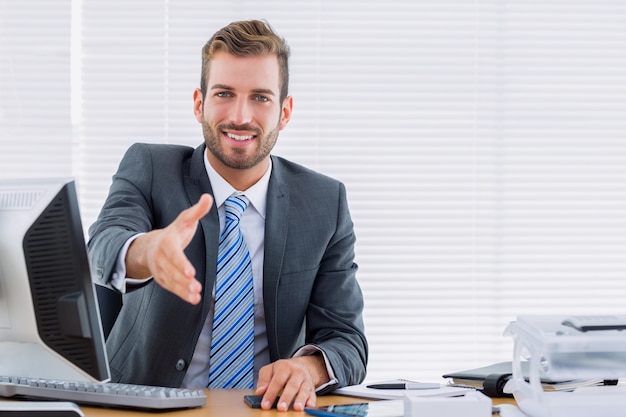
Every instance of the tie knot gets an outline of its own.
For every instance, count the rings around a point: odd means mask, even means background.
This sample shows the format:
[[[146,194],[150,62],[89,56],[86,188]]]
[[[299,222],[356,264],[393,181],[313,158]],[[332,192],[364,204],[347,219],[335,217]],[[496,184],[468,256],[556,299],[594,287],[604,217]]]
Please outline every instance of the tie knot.
[[[242,217],[243,213],[249,204],[249,200],[243,195],[232,195],[224,203],[226,215],[227,219],[239,221]]]

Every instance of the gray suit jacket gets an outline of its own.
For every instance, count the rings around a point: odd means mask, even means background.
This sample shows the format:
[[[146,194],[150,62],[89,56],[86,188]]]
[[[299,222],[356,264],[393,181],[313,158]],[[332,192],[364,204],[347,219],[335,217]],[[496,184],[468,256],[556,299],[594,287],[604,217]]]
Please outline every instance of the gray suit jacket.
[[[345,187],[339,182],[273,155],[273,166],[269,184],[266,219],[263,291],[270,361],[291,357],[303,344],[314,344],[326,353],[341,386],[361,383],[365,376],[368,349],[362,319],[363,297],[355,276],[354,249],[355,238],[346,198]],[[112,380],[130,383],[180,387],[210,306],[210,292],[214,286],[219,230],[216,206],[201,220],[196,234],[185,252],[196,269],[196,278],[204,281],[202,302],[196,306],[186,303],[151,280],[148,284],[125,294],[123,307],[107,341]],[[213,193],[204,165],[204,144],[195,149],[183,146],[135,144],[126,153],[113,180],[108,197],[96,222],[90,227],[89,254],[94,278],[98,284],[108,285],[114,268],[117,255],[126,240],[137,233],[167,226],[184,210],[197,201],[202,193]]]

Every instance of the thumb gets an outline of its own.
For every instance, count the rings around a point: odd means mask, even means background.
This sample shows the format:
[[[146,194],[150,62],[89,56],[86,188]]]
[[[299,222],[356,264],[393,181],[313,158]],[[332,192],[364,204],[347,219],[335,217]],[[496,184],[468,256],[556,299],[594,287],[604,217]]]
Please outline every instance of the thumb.
[[[196,204],[185,210],[180,214],[179,219],[184,223],[196,223],[210,211],[213,201],[213,199],[211,195],[204,193],[200,198]]]

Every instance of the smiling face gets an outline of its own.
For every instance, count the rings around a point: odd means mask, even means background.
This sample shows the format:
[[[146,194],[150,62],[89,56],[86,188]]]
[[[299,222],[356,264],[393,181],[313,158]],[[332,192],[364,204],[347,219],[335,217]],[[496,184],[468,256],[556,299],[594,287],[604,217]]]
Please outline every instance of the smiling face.
[[[280,80],[278,58],[274,55],[267,55],[240,57],[224,52],[217,52],[211,61],[207,77],[207,90],[204,97],[198,88],[194,93],[194,111],[197,121],[201,123],[208,152],[208,159],[214,169],[237,189],[244,190],[260,179],[268,167],[269,155],[277,140],[280,130],[285,128],[290,118],[292,107],[292,98],[288,97],[280,104]]]

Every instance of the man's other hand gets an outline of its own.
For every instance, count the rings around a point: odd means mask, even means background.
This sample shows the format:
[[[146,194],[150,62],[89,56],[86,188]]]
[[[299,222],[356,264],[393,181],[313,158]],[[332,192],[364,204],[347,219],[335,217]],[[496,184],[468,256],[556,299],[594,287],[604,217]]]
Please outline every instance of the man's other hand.
[[[270,409],[276,398],[280,397],[276,407],[280,411],[287,411],[292,403],[294,411],[303,411],[305,407],[314,407],[316,403],[316,387],[329,381],[329,377],[325,365],[323,357],[318,355],[302,356],[287,359],[283,359],[269,364],[260,369],[256,391],[256,395],[263,395],[261,406],[265,410]]]

